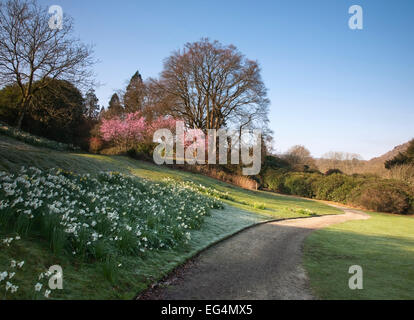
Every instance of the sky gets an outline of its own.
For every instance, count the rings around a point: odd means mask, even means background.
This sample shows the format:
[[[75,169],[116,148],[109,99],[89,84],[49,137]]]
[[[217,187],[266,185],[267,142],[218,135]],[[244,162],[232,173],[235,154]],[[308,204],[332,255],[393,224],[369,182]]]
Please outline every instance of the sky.
[[[306,146],[316,158],[329,151],[358,152],[365,160],[377,156],[414,137],[414,1],[356,0],[288,0],[282,1],[208,0],[145,1],[69,0],[39,0],[43,6],[60,5],[65,13],[74,18],[75,33],[83,42],[93,44],[96,58],[100,61],[95,67],[97,79],[102,85],[95,90],[102,106],[106,106],[113,92],[125,87],[132,75],[138,70],[144,78],[158,77],[163,67],[163,60],[186,43],[196,41],[204,37],[219,41],[224,44],[233,44],[248,58],[259,62],[263,79],[270,99],[270,127],[274,131],[275,147],[278,152],[284,152],[290,147],[298,144]],[[363,30],[351,30],[348,25],[350,5],[361,5],[363,12]]]

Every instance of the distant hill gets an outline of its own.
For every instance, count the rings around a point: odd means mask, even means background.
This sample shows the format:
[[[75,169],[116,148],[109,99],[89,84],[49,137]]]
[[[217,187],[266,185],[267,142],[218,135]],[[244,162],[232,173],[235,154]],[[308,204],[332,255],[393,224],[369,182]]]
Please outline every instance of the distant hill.
[[[408,149],[409,142],[406,142],[406,143],[399,145],[395,147],[390,151],[378,157],[375,157],[366,162],[372,165],[381,164],[383,167],[384,162],[393,158],[401,152],[403,152]]]
[[[388,171],[384,165],[385,161],[389,160],[393,158],[401,152],[403,152],[408,149],[409,142],[405,143],[397,146],[390,151],[378,157],[373,158],[369,160],[342,160],[319,159],[315,159],[317,166],[321,172],[325,172],[329,169],[336,168],[347,174],[362,173],[372,173],[377,174],[381,176],[388,176]]]
[[[379,175],[384,177],[388,176],[388,171],[385,167],[384,165],[385,161],[389,160],[393,158],[401,152],[403,152],[408,149],[409,142],[406,142],[406,143],[399,145],[395,147],[391,150],[384,154],[378,157],[375,157],[365,162],[363,167],[362,168],[361,173],[375,173]]]

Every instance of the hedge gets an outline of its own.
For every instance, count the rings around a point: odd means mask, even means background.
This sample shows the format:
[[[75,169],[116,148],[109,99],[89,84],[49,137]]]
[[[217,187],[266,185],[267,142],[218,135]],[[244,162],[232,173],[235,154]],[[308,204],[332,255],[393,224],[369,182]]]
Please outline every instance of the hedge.
[[[333,173],[329,175],[325,175],[318,173],[296,172],[288,171],[284,169],[267,169],[264,174],[263,179],[264,187],[272,191],[316,199],[333,201],[356,206],[371,210],[402,214],[407,214],[414,213],[414,186],[407,183],[395,180],[383,179],[373,176],[356,175],[350,176],[339,173]]]

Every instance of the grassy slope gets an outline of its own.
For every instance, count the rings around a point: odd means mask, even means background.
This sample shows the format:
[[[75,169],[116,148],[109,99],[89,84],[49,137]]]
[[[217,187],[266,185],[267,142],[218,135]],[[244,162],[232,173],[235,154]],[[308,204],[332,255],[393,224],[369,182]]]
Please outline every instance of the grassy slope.
[[[306,241],[305,248],[304,264],[309,274],[312,286],[317,296],[323,299],[414,299],[414,217],[400,216],[376,213],[369,213],[372,219],[361,221],[351,221],[314,232]],[[350,265],[360,265],[363,269],[363,290],[349,290],[348,281],[351,276],[348,272]]]
[[[0,170],[12,171],[17,170],[22,166],[34,166],[45,169],[53,167],[81,173],[96,173],[100,171],[117,171],[134,175],[152,180],[160,180],[167,177],[176,179],[192,181],[224,192],[228,192],[232,199],[227,203],[241,209],[277,218],[308,216],[299,209],[309,209],[320,215],[341,213],[341,211],[318,202],[294,197],[278,195],[270,192],[245,190],[235,186],[202,175],[170,169],[121,156],[111,156],[95,155],[84,153],[66,153],[43,148],[34,147],[4,136],[0,135]],[[260,209],[261,205],[265,205],[265,209]]]
[[[190,180],[229,193],[232,199],[227,201],[226,210],[216,210],[207,218],[202,230],[193,232],[191,241],[187,246],[168,251],[162,251],[140,258],[125,259],[118,271],[113,273],[109,270],[118,270],[118,266],[109,266],[102,263],[82,263],[70,257],[55,257],[51,254],[47,244],[40,239],[24,239],[16,242],[8,248],[0,250],[0,271],[6,270],[11,258],[26,261],[23,271],[15,276],[21,287],[31,288],[36,282],[32,275],[45,271],[46,267],[59,263],[64,269],[64,291],[52,293],[56,298],[73,299],[98,299],[131,298],[152,282],[159,279],[181,263],[208,245],[247,226],[269,219],[276,218],[307,216],[301,209],[308,209],[319,214],[333,214],[341,211],[316,202],[264,192],[248,191],[204,176],[165,168],[119,156],[105,156],[86,154],[66,153],[28,145],[8,137],[0,135],[0,170],[13,171],[18,170],[22,166],[35,166],[42,169],[54,167],[81,173],[95,174],[100,171],[118,171],[157,181],[166,177],[184,180]],[[14,297],[28,299],[33,298],[33,292],[20,290]],[[255,208],[255,204],[266,204],[264,209]],[[0,238],[7,236],[0,234]]]

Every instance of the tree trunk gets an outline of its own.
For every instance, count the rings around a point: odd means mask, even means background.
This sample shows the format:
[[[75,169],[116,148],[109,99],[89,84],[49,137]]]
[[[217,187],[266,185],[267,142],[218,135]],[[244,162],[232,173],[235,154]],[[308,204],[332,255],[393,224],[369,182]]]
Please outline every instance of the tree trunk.
[[[19,115],[18,117],[17,126],[16,125],[17,129],[21,130],[19,129],[21,129],[23,119],[25,115],[25,110],[22,110]]]
[[[29,101],[25,100],[23,100],[21,104],[21,110],[18,116],[17,125],[16,124],[17,129],[21,130],[22,122],[23,121],[25,114],[26,116],[27,107],[29,103]]]

